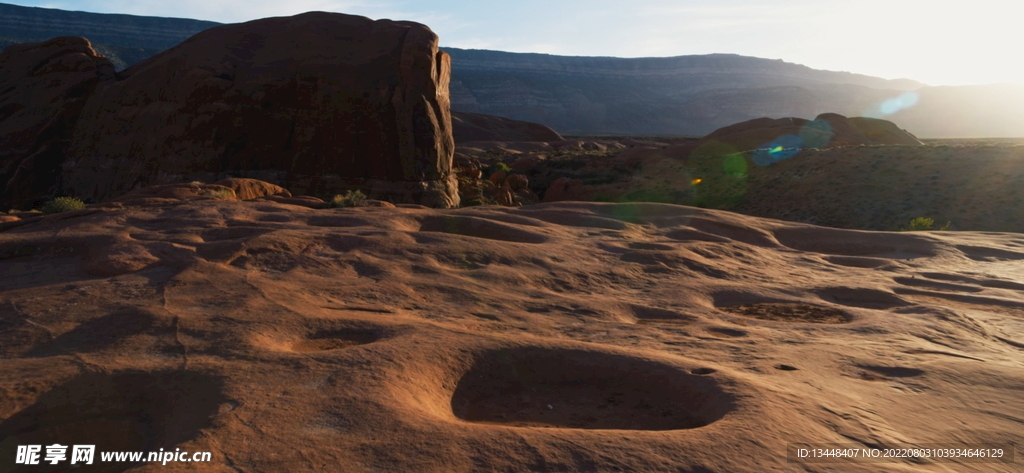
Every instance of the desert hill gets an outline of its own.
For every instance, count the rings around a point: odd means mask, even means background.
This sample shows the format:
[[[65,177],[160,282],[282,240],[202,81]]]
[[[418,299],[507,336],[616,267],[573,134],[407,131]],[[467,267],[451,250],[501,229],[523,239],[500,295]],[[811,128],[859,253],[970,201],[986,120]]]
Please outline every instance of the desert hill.
[[[780,154],[784,149],[794,152],[804,148],[822,149],[858,145],[922,145],[921,141],[891,121],[862,117],[847,117],[833,113],[819,115],[813,120],[791,117],[777,119],[761,118],[735,124],[713,131],[696,142],[695,155],[709,156],[766,149],[770,153]]]
[[[523,53],[445,48],[453,57],[452,105],[455,110],[492,114],[546,124],[562,134],[603,135],[669,135],[702,136],[718,128],[764,116],[783,117],[792,116],[813,117],[823,113],[884,118],[897,122],[917,136],[935,138],[997,137],[1024,136],[1024,85],[996,85],[953,87],[930,87],[908,80],[891,81],[855,74],[816,70],[782,61],[723,54],[661,58],[633,58],[573,57]]]
[[[748,215],[850,229],[892,231],[910,228],[914,218],[932,218],[935,230],[949,223],[950,229],[1024,233],[1024,141],[1017,139],[963,140],[923,140],[923,144],[864,144],[817,148],[787,148],[738,151],[736,146],[709,145],[708,140],[571,137],[559,143],[472,143],[457,147],[457,152],[478,159],[482,169],[494,169],[500,161],[527,177],[530,189],[545,201],[575,200],[625,202],[662,202],[730,210]],[[779,136],[776,128],[761,138]]]
[[[212,462],[145,466],[163,471],[320,471],[387,472],[553,471],[732,472],[738,471],[967,472],[1011,471],[1011,464],[904,460],[881,463],[788,463],[790,443],[842,443],[857,448],[931,444],[1023,443],[1024,294],[1021,235],[971,232],[906,234],[839,230],[667,204],[557,203],[515,208],[487,207],[441,210],[420,207],[317,209],[265,201],[208,198],[120,208],[93,208],[0,224],[0,464],[12,466],[16,444],[95,443],[99,451],[176,449],[212,453]],[[124,471],[139,464],[104,463],[80,471]],[[51,467],[15,467],[12,471],[58,471]]]
[[[894,121],[921,138],[1024,137],[1024,85],[988,85],[953,87],[928,87],[911,80],[888,80],[844,72],[823,71],[781,61],[726,54],[661,58],[633,58],[575,57],[452,48],[443,48],[453,57],[451,91],[453,110],[498,116],[543,124],[562,134],[702,136],[720,127],[762,117],[813,117],[823,113],[885,118]],[[192,20],[96,14],[0,4],[0,47],[17,43],[42,41],[57,36],[83,36],[96,43],[96,50],[109,57],[120,70],[217,24]],[[912,104],[909,108],[892,107],[891,103]]]

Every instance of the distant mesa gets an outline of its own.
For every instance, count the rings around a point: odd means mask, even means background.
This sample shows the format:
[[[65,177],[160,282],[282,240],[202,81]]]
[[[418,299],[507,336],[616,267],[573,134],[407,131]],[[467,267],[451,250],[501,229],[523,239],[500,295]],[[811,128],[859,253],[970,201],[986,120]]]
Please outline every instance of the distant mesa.
[[[438,37],[425,25],[315,11],[291,17],[271,18],[207,29],[175,47],[118,73],[82,39],[59,38],[45,43],[11,46],[0,55],[0,90],[8,90],[0,100],[0,205],[26,207],[42,197],[64,194],[101,202],[139,187],[196,180],[209,182],[228,177],[258,178],[304,194],[324,196],[357,187],[375,198],[440,207],[458,206],[459,198],[451,166],[454,149],[448,92],[450,59],[438,46]]]
[[[703,136],[718,128],[759,117],[812,117],[828,111],[848,116],[868,116],[893,120],[922,138],[1024,137],[1024,84],[1000,84],[934,87],[908,79],[889,80],[845,72],[825,71],[783,61],[726,54],[715,54],[652,58],[576,57],[544,54],[443,48],[452,61],[450,96],[454,110],[542,123],[563,134],[618,136]],[[60,36],[88,37],[96,51],[106,56],[119,71],[177,45],[200,31],[221,25],[210,21],[65,11],[0,3],[0,48],[19,43],[34,43]]]
[[[454,138],[456,143],[483,141],[515,141],[542,142],[561,141],[565,139],[551,128],[541,124],[482,114],[452,111],[452,121]]]
[[[811,120],[790,117],[777,119],[763,118],[746,121],[718,129],[698,140],[695,155],[722,155],[755,150],[766,150],[774,160],[787,157],[804,148],[823,148],[862,145],[907,145],[918,146],[923,144],[917,137],[890,121],[863,117],[848,118],[834,113],[824,113]]]

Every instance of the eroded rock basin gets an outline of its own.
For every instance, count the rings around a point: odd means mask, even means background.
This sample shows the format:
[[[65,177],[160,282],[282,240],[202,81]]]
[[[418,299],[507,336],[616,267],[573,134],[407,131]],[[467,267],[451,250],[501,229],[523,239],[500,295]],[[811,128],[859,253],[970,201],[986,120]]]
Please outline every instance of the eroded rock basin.
[[[713,377],[693,374],[680,368],[650,360],[622,355],[571,349],[517,348],[492,351],[481,355],[458,384],[451,401],[453,413],[464,421],[524,427],[547,427],[587,429],[646,430],[670,430],[698,428],[719,420],[733,409],[733,398],[722,390]]]

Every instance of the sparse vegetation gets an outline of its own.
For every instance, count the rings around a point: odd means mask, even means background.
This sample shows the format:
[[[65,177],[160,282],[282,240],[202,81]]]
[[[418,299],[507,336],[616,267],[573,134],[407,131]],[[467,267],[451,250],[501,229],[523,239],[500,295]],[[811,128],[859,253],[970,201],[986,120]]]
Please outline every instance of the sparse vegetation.
[[[72,197],[59,197],[45,203],[40,209],[45,214],[51,214],[64,212],[83,209],[85,207],[85,203],[80,199]]]
[[[359,205],[366,200],[367,196],[358,190],[353,191],[351,190],[344,195],[335,195],[331,202],[332,207],[338,208],[341,207],[354,207]]]
[[[511,173],[512,169],[506,164],[504,162],[498,161],[487,168],[486,171],[485,178],[496,172],[503,172],[507,174]]]
[[[934,218],[918,217],[911,220],[909,229],[900,229],[903,231],[928,231],[935,230],[934,225]],[[941,231],[945,231],[949,230],[951,226],[951,222],[947,222],[937,230]]]

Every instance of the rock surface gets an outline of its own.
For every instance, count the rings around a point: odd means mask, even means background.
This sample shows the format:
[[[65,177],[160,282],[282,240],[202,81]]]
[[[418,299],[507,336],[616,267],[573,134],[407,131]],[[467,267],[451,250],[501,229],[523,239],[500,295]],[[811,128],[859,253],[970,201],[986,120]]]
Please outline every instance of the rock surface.
[[[318,12],[217,27],[202,32],[178,46],[122,72],[124,79],[100,89],[86,104],[63,167],[65,192],[104,200],[139,186],[184,180],[207,173],[229,172],[244,176],[246,171],[283,172],[281,186],[307,194],[310,186],[327,195],[346,187],[361,187],[371,196],[443,207],[457,206],[458,200],[451,164],[453,149],[447,92],[449,57],[437,49],[437,37],[425,26],[412,22],[375,21],[356,16]]]
[[[793,442],[842,443],[887,447],[936,443],[1024,443],[1020,392],[1024,377],[1024,255],[1021,235],[973,232],[890,233],[841,230],[665,204],[554,203],[520,207],[312,209],[266,201],[207,200],[160,207],[78,211],[0,225],[0,464],[15,471],[73,471],[66,460],[56,467],[14,465],[17,445],[94,444],[103,451],[212,452],[209,463],[99,463],[104,471],[470,473],[479,471],[698,472],[838,471],[856,473],[978,472],[1013,471],[1012,464],[894,459],[885,463],[796,463],[786,458]]]
[[[60,165],[65,156],[79,114],[89,96],[99,84],[113,82],[115,73],[113,65],[105,58],[94,51],[87,39],[75,37],[59,37],[41,43],[16,45],[6,48],[0,55],[0,207],[30,207],[38,198],[60,194],[58,186]]]
[[[502,117],[471,113],[452,111],[452,120],[454,139],[457,144],[466,142],[485,141],[517,141],[540,142],[560,141],[565,139],[555,131],[544,125],[536,123],[514,120]]]
[[[254,179],[234,178],[230,178],[212,183],[231,189],[239,200],[249,200],[265,196],[276,195],[287,198],[292,196],[288,190],[278,186],[262,181]]]

